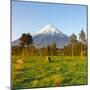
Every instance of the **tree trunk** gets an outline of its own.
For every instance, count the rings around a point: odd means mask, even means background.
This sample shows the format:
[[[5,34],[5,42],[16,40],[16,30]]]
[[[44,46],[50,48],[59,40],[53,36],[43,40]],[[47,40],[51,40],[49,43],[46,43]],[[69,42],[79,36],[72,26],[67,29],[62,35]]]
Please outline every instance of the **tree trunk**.
[[[81,44],[81,59],[83,56],[83,46]]]
[[[73,56],[73,44],[72,46],[72,58]]]

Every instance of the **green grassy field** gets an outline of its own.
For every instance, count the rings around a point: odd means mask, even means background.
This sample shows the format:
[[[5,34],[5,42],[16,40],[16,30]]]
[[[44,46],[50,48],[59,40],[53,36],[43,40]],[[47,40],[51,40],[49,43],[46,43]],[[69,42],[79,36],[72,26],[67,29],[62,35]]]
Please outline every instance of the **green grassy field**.
[[[63,86],[80,85],[86,85],[87,83],[87,58],[85,57],[81,59],[80,57],[70,57],[64,56],[66,57],[62,56],[51,56],[51,58],[52,62],[45,62],[45,57],[41,56],[28,56],[24,57],[18,56],[12,56],[12,85],[13,89],[16,89],[14,90],[21,88],[19,89],[24,88],[22,89],[27,88],[31,88],[48,87],[52,87]],[[23,60],[23,64],[18,65],[16,64],[16,60],[17,60],[19,59]]]

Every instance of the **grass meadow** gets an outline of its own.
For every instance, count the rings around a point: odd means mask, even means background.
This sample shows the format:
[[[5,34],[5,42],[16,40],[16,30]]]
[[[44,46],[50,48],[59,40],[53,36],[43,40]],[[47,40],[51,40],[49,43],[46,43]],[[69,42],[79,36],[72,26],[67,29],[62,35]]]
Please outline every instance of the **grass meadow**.
[[[80,56],[71,57],[65,56],[50,56],[50,57],[52,61],[53,62],[48,62],[45,60],[45,56],[12,56],[12,86],[13,90],[30,88],[34,88],[49,87],[55,87],[64,86],[81,85],[86,85],[87,83],[87,58],[85,57],[81,58]],[[20,59],[24,62],[22,64],[18,64],[15,62],[19,59]]]

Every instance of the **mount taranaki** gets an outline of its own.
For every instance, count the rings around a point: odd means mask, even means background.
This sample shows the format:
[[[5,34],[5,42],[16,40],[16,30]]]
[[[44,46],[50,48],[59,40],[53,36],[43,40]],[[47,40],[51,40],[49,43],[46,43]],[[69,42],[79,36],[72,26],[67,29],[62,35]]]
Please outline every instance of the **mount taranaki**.
[[[36,48],[40,48],[45,47],[52,44],[53,42],[56,43],[56,47],[59,48],[63,48],[64,45],[68,45],[70,42],[70,37],[69,37],[61,32],[58,30],[60,29],[58,29],[52,25],[49,24],[47,25],[42,29],[38,32],[32,36],[33,40],[33,44]],[[12,46],[20,45],[20,41],[21,42],[18,38],[18,40],[16,40],[12,42]]]

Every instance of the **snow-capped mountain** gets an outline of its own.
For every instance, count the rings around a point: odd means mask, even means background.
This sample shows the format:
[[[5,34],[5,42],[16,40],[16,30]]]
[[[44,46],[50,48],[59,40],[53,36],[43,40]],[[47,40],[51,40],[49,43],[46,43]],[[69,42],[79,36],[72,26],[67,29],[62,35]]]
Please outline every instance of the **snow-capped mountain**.
[[[70,42],[70,40],[68,36],[59,31],[59,29],[58,29],[52,25],[49,24],[47,25],[38,32],[33,36],[33,42],[34,46],[38,48],[45,47],[48,45],[52,44],[54,41],[56,44],[57,48],[61,48],[65,45],[68,45]]]
[[[49,25],[46,25],[43,29],[36,33],[36,35],[39,34],[53,34],[58,33],[56,34],[61,33],[59,30],[52,25],[48,24]]]
[[[32,37],[33,37],[33,44],[36,48],[40,48],[45,47],[52,44],[52,43],[56,43],[57,48],[62,48],[64,45],[68,45],[70,42],[70,38],[68,36],[64,34],[60,31],[58,30],[60,29],[58,29],[52,25],[49,24],[47,25],[39,31],[35,33]],[[13,40],[12,46],[14,46],[19,45],[20,41],[21,40],[15,40],[14,42]]]

